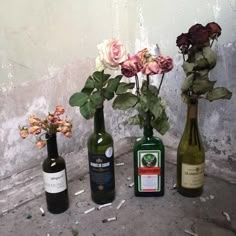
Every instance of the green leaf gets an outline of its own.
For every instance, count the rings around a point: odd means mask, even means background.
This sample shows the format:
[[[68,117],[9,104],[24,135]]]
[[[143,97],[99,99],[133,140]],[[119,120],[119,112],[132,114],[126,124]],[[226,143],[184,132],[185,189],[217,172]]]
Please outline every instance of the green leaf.
[[[140,97],[140,110],[144,111],[142,112],[147,112],[149,108],[148,103],[148,99],[146,95],[142,94]]]
[[[116,91],[117,96],[118,95],[126,93],[128,89],[133,89],[135,85],[135,83],[129,83],[121,82],[121,84],[120,82]]]
[[[69,104],[72,106],[82,106],[87,102],[89,97],[88,96],[88,95],[82,92],[79,92],[75,93],[71,96],[69,100]]]
[[[97,90],[101,90],[101,89],[103,86],[103,81],[104,71],[96,71],[93,73],[94,85]]]
[[[107,88],[103,88],[105,89],[102,89],[103,93],[103,95],[107,100],[111,100],[114,96],[114,92],[109,91]]]
[[[117,96],[114,101],[112,107],[115,109],[125,110],[131,108],[133,108],[138,101],[138,97],[133,94],[129,92],[128,93],[122,94]]]
[[[215,67],[216,63],[216,58],[217,60],[216,54],[209,46],[208,47],[204,47],[203,50],[203,55],[206,60],[207,60],[208,64],[209,67],[207,68],[211,69]]]
[[[128,118],[128,124],[133,125],[140,125],[140,122],[139,115],[135,115],[133,116]]]
[[[150,85],[149,84],[148,88],[150,92],[156,96],[158,94],[158,90],[156,86]],[[145,94],[147,93],[147,82],[145,79],[142,84],[141,91],[144,95]]]
[[[211,91],[207,93],[206,98],[207,99],[210,101],[221,99],[231,99],[232,95],[232,92],[231,92],[227,89],[223,87],[219,87],[215,88]]]
[[[90,101],[84,104],[84,105],[80,107],[80,112],[82,116],[86,119],[89,119],[93,117],[95,113],[96,109],[95,105]]]
[[[212,90],[216,81],[211,81],[209,80],[207,75],[205,76],[204,77],[199,79],[195,79],[193,82],[192,89],[194,93],[199,95],[201,94],[205,94],[207,92]]]
[[[164,110],[161,117],[161,118],[153,120],[151,122],[152,127],[158,131],[161,135],[163,135],[167,132],[170,127],[167,115],[166,114]]]
[[[192,87],[194,75],[193,74],[189,74],[191,75],[187,76],[187,78],[185,78],[182,84],[181,88],[182,92],[186,92]]]
[[[195,64],[193,63],[184,62],[182,68],[183,66],[183,69],[187,76],[189,73],[192,73],[194,68]]]
[[[84,88],[80,91],[88,95],[90,95],[94,89],[95,87],[95,83],[92,77],[90,76],[89,75],[88,80],[87,78]]]
[[[114,78],[110,79],[109,78],[106,89],[110,92],[114,92],[116,91],[120,81],[122,77],[122,75],[119,75]]]
[[[89,97],[90,99],[93,103],[93,104],[97,105],[96,106],[101,104],[103,101],[103,99],[101,95],[97,92],[94,93]]]
[[[104,86],[105,84],[110,77],[112,75],[108,74],[104,74],[103,77],[102,81],[103,83]]]

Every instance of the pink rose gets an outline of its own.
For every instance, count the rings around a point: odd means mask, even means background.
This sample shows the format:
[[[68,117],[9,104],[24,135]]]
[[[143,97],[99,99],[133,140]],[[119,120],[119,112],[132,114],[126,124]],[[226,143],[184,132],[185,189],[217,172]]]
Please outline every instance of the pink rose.
[[[158,56],[156,60],[158,61],[159,66],[160,70],[159,73],[163,74],[169,72],[171,69],[172,71],[173,65],[173,60],[168,56]]]
[[[128,56],[128,59],[121,64],[121,71],[124,76],[130,78],[128,77],[132,77],[134,76],[141,70],[143,66],[142,67],[141,59],[136,55],[132,56]]]
[[[41,133],[41,128],[38,126],[31,126],[33,127],[29,127],[28,132],[33,135],[37,135]]]
[[[57,115],[62,115],[63,114],[65,110],[64,107],[63,107],[59,105],[57,106],[56,107],[54,114]]]
[[[27,128],[22,128],[20,131],[20,135],[22,139],[24,139],[28,137],[29,133]]]
[[[119,43],[121,42],[115,39],[109,39],[111,40],[106,40],[102,43],[98,45],[99,55],[96,60],[96,67],[98,71],[101,71],[105,69],[105,68],[114,69],[112,70],[118,69],[120,64],[127,59],[127,54],[126,49],[123,44]]]
[[[154,59],[150,61],[145,64],[142,70],[142,73],[146,75],[152,75],[162,73],[160,72],[161,70],[159,64],[159,62],[155,59]]]
[[[43,147],[46,145],[46,141],[41,139],[37,140],[36,144],[35,144],[38,149],[44,148]]]

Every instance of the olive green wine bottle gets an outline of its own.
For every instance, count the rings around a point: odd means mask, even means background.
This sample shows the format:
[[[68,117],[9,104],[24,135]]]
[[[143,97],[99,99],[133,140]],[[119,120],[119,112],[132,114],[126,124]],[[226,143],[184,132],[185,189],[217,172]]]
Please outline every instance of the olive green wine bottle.
[[[184,132],[180,141],[177,152],[177,189],[179,193],[185,196],[190,197],[196,197],[201,195],[203,191],[204,170],[204,166],[205,154],[198,127],[198,99],[191,99],[188,103],[187,114],[187,119],[185,127]]]
[[[89,164],[90,178],[91,196],[93,201],[98,204],[103,204],[108,203],[113,201],[115,197],[115,188],[114,165],[114,157],[113,140],[111,135],[107,133],[105,129],[104,119],[103,106],[96,109],[94,117],[94,132],[90,136],[87,143]]]
[[[162,142],[159,138],[153,136],[153,129],[150,125],[144,126],[144,136],[136,140],[134,146],[134,189],[135,196],[151,197],[152,196],[164,196],[164,157],[165,155],[164,150],[164,146]]]

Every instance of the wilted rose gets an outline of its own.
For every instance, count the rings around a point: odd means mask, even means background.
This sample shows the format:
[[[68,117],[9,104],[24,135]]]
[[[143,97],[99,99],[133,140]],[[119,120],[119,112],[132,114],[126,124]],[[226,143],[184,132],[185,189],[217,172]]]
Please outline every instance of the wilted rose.
[[[36,135],[41,133],[41,127],[37,126],[33,126],[28,128],[28,132],[33,135]]]
[[[210,38],[214,39],[219,37],[221,34],[221,30],[222,30],[220,26],[216,23],[215,22],[211,22],[207,24],[206,27],[205,27],[208,32]]]
[[[73,137],[72,136],[72,133],[70,132],[66,132],[68,133],[64,133],[65,136],[69,138]]]
[[[192,45],[196,45],[203,44],[209,41],[209,36],[208,32],[206,28],[200,24],[196,24],[194,25],[190,28],[188,32],[189,36],[189,39]]]
[[[46,140],[45,140],[40,139],[36,141],[36,144],[35,144],[38,149],[39,149],[43,148],[46,144]]]
[[[168,56],[158,56],[156,60],[158,61],[159,67],[160,68],[159,73],[163,74],[169,72],[171,69],[172,71],[173,65],[173,60]]]
[[[102,43],[98,45],[99,55],[97,59],[96,60],[96,69],[100,71],[106,68],[113,69],[118,69],[120,64],[121,63],[127,59],[127,54],[126,49],[122,43],[118,40],[114,39],[109,39],[111,40],[106,40]]]
[[[128,59],[121,64],[121,71],[124,76],[130,78],[128,77],[132,77],[136,75],[141,70],[143,66],[142,67],[141,59],[136,55],[132,56],[129,56]]]
[[[38,117],[37,119],[36,115],[31,115],[29,119],[29,122],[31,126],[37,125],[38,127],[42,122]]]
[[[159,74],[161,71],[158,60],[154,59],[151,61],[147,62],[144,66],[142,70],[142,73],[146,75],[150,75]]]
[[[58,107],[57,105],[54,113],[56,115],[62,115],[63,114],[65,110],[63,106],[58,105]]]
[[[188,49],[190,45],[189,34],[187,33],[183,33],[177,37],[176,44],[180,49],[183,54],[187,54],[188,53]]]
[[[20,134],[21,138],[23,138],[24,139],[28,137],[29,133],[27,128],[23,128],[21,129],[20,130]]]
[[[147,63],[152,57],[147,48],[145,48],[143,49],[136,54],[136,55],[140,58],[141,62],[143,65]]]

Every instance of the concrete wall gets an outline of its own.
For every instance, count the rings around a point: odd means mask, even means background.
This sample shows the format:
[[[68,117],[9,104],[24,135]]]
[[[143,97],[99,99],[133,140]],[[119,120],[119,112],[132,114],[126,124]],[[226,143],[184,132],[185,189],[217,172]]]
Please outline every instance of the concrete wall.
[[[182,61],[175,44],[176,37],[182,32],[186,32],[191,25],[198,22],[204,24],[213,21],[219,22],[223,29],[222,34],[216,47],[218,54],[218,63],[211,76],[218,81],[218,85],[229,87],[234,93],[231,101],[221,101],[212,103],[200,102],[200,126],[203,137],[210,156],[215,160],[236,161],[236,128],[234,124],[236,113],[235,95],[236,91],[236,20],[236,2],[232,0],[223,1],[217,0],[182,0],[175,4],[170,0],[163,1],[157,0],[104,0],[96,1],[60,0],[56,1],[44,0],[33,1],[27,0],[0,0],[0,135],[0,180],[26,169],[39,164],[46,154],[45,150],[39,151],[34,148],[31,142],[20,139],[17,129],[19,124],[24,124],[30,114],[44,115],[58,104],[65,105],[69,117],[73,119],[74,129],[73,138],[69,140],[59,136],[59,147],[60,153],[76,152],[85,146],[87,138],[93,127],[92,121],[86,121],[81,118],[78,109],[72,108],[68,105],[68,100],[71,94],[80,90],[85,80],[94,69],[97,52],[96,45],[107,38],[116,37],[128,46],[130,52],[132,53],[146,46],[152,48],[158,43],[162,53],[173,57],[175,62],[175,68],[166,78],[163,85],[162,95],[166,97],[172,127],[167,137],[173,135],[177,137],[176,145],[183,129],[185,116],[185,107],[180,98],[180,85],[184,75],[181,67]],[[126,136],[140,135],[140,129],[127,126],[126,114],[118,112],[111,113],[110,105],[106,103],[107,129],[113,134],[116,140]],[[166,145],[173,145],[168,139]]]

